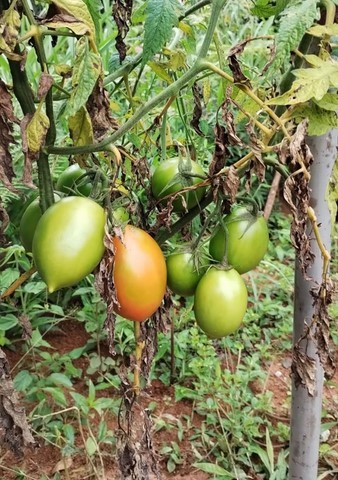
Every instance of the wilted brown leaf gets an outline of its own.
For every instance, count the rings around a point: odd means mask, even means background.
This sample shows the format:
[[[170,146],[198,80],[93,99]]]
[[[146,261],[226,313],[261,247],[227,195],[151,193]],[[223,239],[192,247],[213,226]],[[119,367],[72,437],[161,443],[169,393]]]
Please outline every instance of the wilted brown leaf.
[[[251,85],[249,79],[244,75],[240,67],[237,57],[237,55],[240,55],[243,51],[246,45],[252,39],[248,39],[239,43],[230,49],[228,56],[229,67],[233,74],[234,80],[235,83],[239,83],[246,84],[251,89]]]
[[[113,7],[112,12],[114,20],[117,26],[118,32],[115,40],[116,48],[119,53],[120,61],[122,63],[126,56],[127,47],[124,40],[129,30],[129,24],[132,12],[133,0],[113,0]]]
[[[201,136],[204,136],[203,132],[201,131],[199,123],[202,116],[202,109],[203,91],[201,87],[199,86],[197,82],[194,82],[192,89],[194,101],[194,104],[193,117],[190,123],[191,125],[194,129],[197,134]]]
[[[313,161],[313,157],[309,148],[305,142],[305,137],[307,126],[307,122],[303,121],[298,126],[290,141],[284,143],[279,152],[281,155],[280,160],[282,164],[285,160],[289,168],[291,174],[285,182],[283,191],[284,197],[290,208],[293,216],[293,221],[291,227],[291,240],[298,254],[302,271],[305,274],[314,257],[311,247],[307,228],[308,218],[307,214],[310,198],[309,181],[310,177],[309,172],[309,168]]]
[[[292,373],[294,377],[296,387],[297,386],[302,385],[307,388],[310,396],[313,396],[315,391],[316,360],[313,358],[307,355],[299,345],[295,345],[293,349],[293,356],[291,368]]]

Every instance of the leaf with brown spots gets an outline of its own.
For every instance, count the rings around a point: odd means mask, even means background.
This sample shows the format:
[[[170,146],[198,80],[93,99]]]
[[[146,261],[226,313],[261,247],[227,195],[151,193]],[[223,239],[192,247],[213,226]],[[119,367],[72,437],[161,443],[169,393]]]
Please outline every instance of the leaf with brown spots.
[[[100,76],[86,104],[86,107],[92,123],[92,128],[95,140],[99,141],[105,137],[107,133],[113,130],[117,130],[119,126],[116,120],[112,117],[110,107],[108,92],[104,89],[102,77]]]

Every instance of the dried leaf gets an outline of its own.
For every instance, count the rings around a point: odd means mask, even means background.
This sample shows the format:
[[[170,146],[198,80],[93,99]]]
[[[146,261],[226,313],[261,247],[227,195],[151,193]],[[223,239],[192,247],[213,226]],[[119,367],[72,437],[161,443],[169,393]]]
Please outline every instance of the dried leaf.
[[[246,45],[251,39],[243,41],[231,48],[228,55],[228,59],[230,70],[232,71],[235,83],[239,83],[246,84],[251,89],[251,85],[249,79],[244,75],[240,67],[239,63],[237,59],[237,55],[242,53]]]
[[[49,19],[41,22],[44,26],[50,29],[54,29],[67,28],[77,35],[82,36],[90,33],[91,31],[87,24],[79,21],[74,17],[70,15],[64,14],[58,14]]]
[[[227,133],[227,140],[229,144],[234,146],[238,145],[239,146],[244,146],[242,141],[237,134],[236,131],[233,114],[230,109],[232,102],[231,95],[232,91],[232,87],[228,87],[226,91],[226,97],[220,108],[221,108],[222,116],[223,120],[225,121]]]
[[[114,342],[115,338],[114,333],[116,317],[114,310],[114,307],[117,303],[115,288],[112,275],[113,267],[114,251],[113,246],[112,237],[106,230],[104,239],[104,243],[106,250],[104,255],[95,274],[95,286],[97,290],[106,304],[107,308],[107,317],[105,323],[105,327],[108,333],[108,341],[109,351],[111,355],[115,355]]]
[[[6,243],[6,241],[5,232],[9,224],[9,217],[4,207],[0,204],[0,246],[4,247]]]
[[[114,20],[117,26],[118,32],[115,41],[116,48],[119,53],[120,62],[121,64],[126,57],[127,48],[124,40],[129,30],[129,24],[132,12],[133,0],[113,0],[113,7],[112,11]]]
[[[324,370],[326,378],[329,379],[334,376],[336,368],[335,361],[330,346],[330,320],[328,312],[328,305],[332,303],[332,295],[333,287],[330,281],[327,283],[321,285],[318,291],[313,291],[312,295],[314,299],[314,306],[315,312],[314,316],[315,326],[315,337],[317,341],[317,349],[321,364]]]
[[[313,261],[314,255],[311,249],[310,241],[307,229],[307,223],[308,219],[307,214],[310,199],[309,182],[310,176],[308,172],[313,159],[311,152],[305,141],[307,122],[303,121],[298,126],[295,133],[289,142],[285,143],[279,151],[281,162],[287,161],[291,174],[285,182],[283,194],[286,201],[290,207],[293,217],[293,221],[291,227],[291,239],[294,246],[298,253],[301,268],[304,275]]]
[[[246,129],[249,136],[250,142],[250,146],[251,152],[255,155],[251,161],[250,170],[250,179],[253,174],[255,174],[260,182],[264,181],[266,168],[262,156],[262,152],[261,145],[258,139],[255,131],[252,122],[250,122],[246,125]]]
[[[232,166],[230,166],[224,178],[223,184],[221,185],[224,195],[229,198],[231,205],[235,202],[238,190],[240,183],[240,178],[239,178],[237,170]]]
[[[53,3],[57,12],[66,13],[71,17],[75,19],[80,23],[84,24],[89,35],[93,40],[94,43],[95,37],[95,25],[91,15],[86,4],[81,0],[72,0],[71,2],[68,0],[52,0]]]
[[[25,314],[21,314],[18,319],[23,330],[22,338],[25,340],[31,339],[32,335],[32,326],[29,317]]]
[[[10,376],[8,362],[6,356],[0,347],[0,436],[1,440],[13,453],[19,457],[23,455],[23,448],[29,446],[35,446],[37,445],[30,431],[27,421],[24,408],[19,403],[18,395],[14,388],[12,380]]]
[[[14,176],[14,172],[12,164],[12,159],[10,151],[10,145],[15,143],[13,135],[13,124],[18,122],[13,111],[12,98],[4,82],[0,79],[0,179],[9,190],[16,191],[11,183]]]
[[[316,360],[308,356],[299,345],[294,345],[293,353],[293,357],[291,369],[293,374],[296,387],[302,385],[307,388],[310,396],[313,396],[315,392],[315,384],[316,364]]]
[[[201,87],[199,86],[197,82],[194,82],[192,89],[194,101],[194,104],[193,117],[190,123],[191,125],[194,129],[197,134],[201,136],[205,136],[204,135],[200,128],[199,123],[202,116],[202,109],[203,91]]]
[[[73,462],[72,457],[68,456],[63,458],[62,458],[57,462],[52,471],[52,474],[56,474],[56,473],[64,471],[69,469],[73,464]]]

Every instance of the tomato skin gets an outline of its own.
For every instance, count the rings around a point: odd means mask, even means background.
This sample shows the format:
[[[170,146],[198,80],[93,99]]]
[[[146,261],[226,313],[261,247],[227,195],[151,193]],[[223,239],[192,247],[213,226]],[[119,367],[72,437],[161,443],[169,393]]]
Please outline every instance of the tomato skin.
[[[77,181],[80,177],[86,173],[86,169],[82,168],[77,164],[72,164],[63,171],[60,175],[57,181],[56,186],[56,190],[65,193],[69,195],[76,195],[76,190],[84,196],[89,196],[91,192],[92,186],[89,182],[81,185],[82,180],[79,180],[80,184],[79,186]]]
[[[123,240],[116,236],[113,237],[114,255],[113,269],[112,273],[115,287],[117,300],[119,305],[115,304],[115,312],[125,318],[134,321],[141,322],[147,319],[157,310],[161,303],[166,290],[166,279],[167,275],[165,259],[162,251],[154,239],[146,232],[139,228],[129,225],[124,229]]]
[[[19,231],[21,242],[25,249],[28,253],[32,252],[32,247],[33,239],[37,224],[42,216],[42,212],[40,206],[40,200],[38,196],[28,205],[23,214],[20,222]],[[60,201],[60,196],[54,193],[54,202]]]
[[[247,288],[240,274],[234,269],[226,270],[222,270],[212,266],[204,275],[198,284],[196,289],[194,301],[194,310],[196,321],[200,328],[211,338],[220,338],[235,332],[240,326],[244,317],[247,307]]]
[[[169,287],[172,291],[174,293],[181,296],[190,296],[194,294],[198,283],[207,269],[209,265],[200,265],[197,271],[194,264],[193,256],[191,252],[183,252],[179,253],[173,253],[167,256],[166,260],[167,268],[167,282]]]
[[[189,185],[195,185],[202,182],[202,179],[197,177],[191,177],[191,183],[183,185],[182,180],[179,179],[171,185],[170,184],[179,172],[179,163],[180,159],[175,157],[161,162],[157,167],[154,172],[151,179],[151,187],[154,198],[158,200],[168,195],[175,193]],[[198,204],[204,196],[207,187],[202,187],[193,191],[182,194],[184,197],[188,210],[192,208]],[[181,212],[185,211],[185,205],[182,201],[182,197],[178,196],[173,202],[173,210],[176,212]],[[193,161],[190,162],[192,167],[191,172],[193,174],[204,175],[204,172],[200,165]]]
[[[263,258],[268,248],[269,236],[267,223],[262,215],[255,217],[244,207],[238,207],[223,219],[228,231],[227,238],[221,225],[215,231],[209,243],[209,253],[216,261],[221,262],[225,254],[226,244],[228,249],[227,254],[227,258],[229,265],[233,267],[241,274],[245,273],[255,268]],[[240,217],[244,214],[246,218]]]
[[[51,293],[61,288],[72,286],[91,273],[100,261],[104,252],[104,246],[103,242],[105,221],[105,213],[102,207],[92,200],[85,197],[70,196],[64,198],[50,207],[42,216],[37,226],[33,241],[33,258],[38,271]]]

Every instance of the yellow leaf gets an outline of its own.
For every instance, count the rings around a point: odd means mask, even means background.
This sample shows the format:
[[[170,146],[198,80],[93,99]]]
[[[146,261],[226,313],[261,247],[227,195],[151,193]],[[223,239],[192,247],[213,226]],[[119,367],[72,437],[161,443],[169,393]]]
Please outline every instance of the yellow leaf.
[[[158,77],[164,80],[168,83],[170,84],[172,83],[172,79],[165,69],[158,63],[153,61],[149,61],[148,64],[151,69],[155,72]]]
[[[29,123],[28,123],[26,131],[27,139],[28,150],[33,153],[38,153],[44,145],[45,138],[50,125],[49,119],[42,109],[43,101],[39,104],[38,109],[37,109]]]
[[[92,33],[88,25],[82,22],[65,22],[59,21],[61,22],[48,22],[44,24],[47,27],[51,29],[56,29],[67,28],[77,35],[84,35]]]
[[[180,21],[178,25],[178,28],[187,35],[193,38],[194,34],[193,30],[191,26],[182,21]]]
[[[52,0],[53,3],[60,9],[70,14],[77,20],[87,26],[91,37],[95,40],[95,26],[90,13],[87,6],[83,0]]]
[[[79,109],[75,115],[69,117],[68,121],[72,139],[75,146],[81,146],[91,144],[94,142],[94,138],[91,120],[87,110],[84,106]]]
[[[18,33],[20,26],[20,17],[18,12],[14,9],[4,10],[0,18],[0,53],[4,53],[9,59],[13,60],[18,61],[22,60],[22,56],[15,53],[14,52],[17,43]]]

